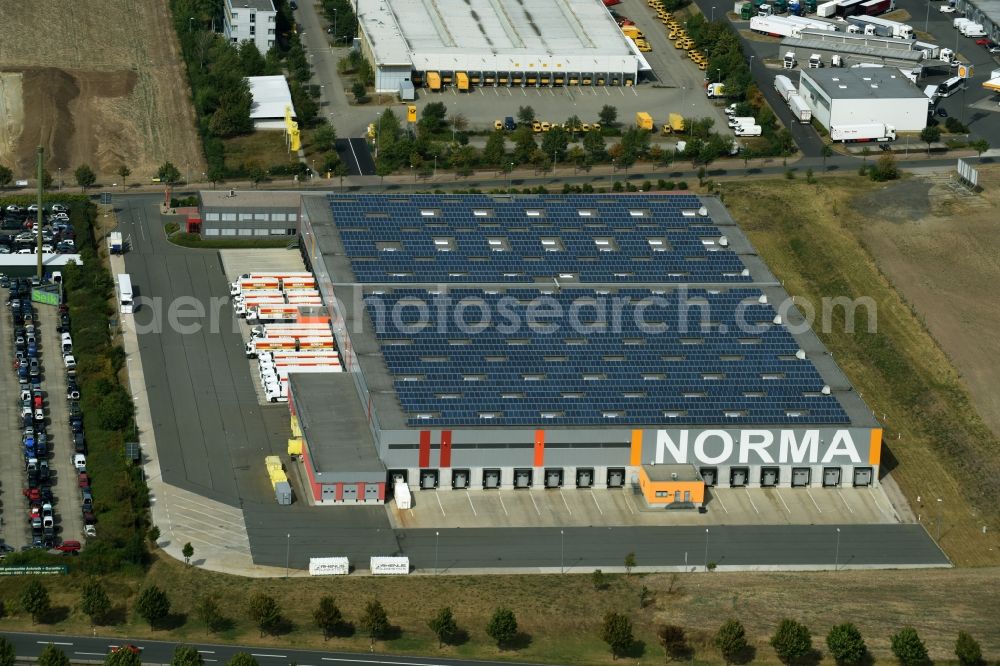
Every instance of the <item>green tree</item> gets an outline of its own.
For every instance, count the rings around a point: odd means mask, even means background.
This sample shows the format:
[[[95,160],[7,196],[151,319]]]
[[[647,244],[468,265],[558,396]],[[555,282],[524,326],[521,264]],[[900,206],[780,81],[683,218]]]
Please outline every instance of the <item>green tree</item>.
[[[155,585],[150,585],[142,590],[136,603],[136,609],[139,615],[153,628],[167,618],[170,613],[171,605],[170,601],[166,593]]]
[[[225,171],[222,165],[213,163],[209,165],[207,172],[207,178],[215,188],[216,184],[224,180],[225,176]]]
[[[812,648],[811,634],[806,626],[794,620],[786,618],[782,620],[770,640],[771,645],[782,662],[786,664],[797,662],[811,652]]]
[[[38,666],[70,666],[70,661],[65,653],[61,649],[50,643],[45,646],[39,657],[38,662]]]
[[[141,659],[140,655],[128,649],[119,649],[110,653],[104,658],[104,666],[141,666]]]
[[[826,638],[827,647],[831,655],[840,666],[849,666],[861,663],[867,652],[867,647],[860,632],[853,623],[844,623],[831,628]]]
[[[983,659],[980,645],[973,637],[964,631],[960,631],[957,638],[955,646],[955,654],[959,662],[963,666],[978,666],[983,663]]]
[[[99,423],[104,429],[112,431],[121,431],[128,425],[134,413],[134,405],[130,394],[121,387],[117,386],[100,398],[98,416]]]
[[[190,564],[190,559],[194,553],[194,549],[191,543],[187,541],[182,549],[182,555],[184,556],[186,564]]]
[[[248,618],[258,627],[261,636],[271,633],[275,630],[281,620],[281,613],[280,608],[276,600],[269,595],[258,593],[251,596],[248,602],[247,611]]]
[[[53,178],[51,174],[47,169],[43,169],[42,176],[42,185],[44,190],[48,190],[52,188],[53,182]],[[63,185],[60,183],[60,187]]]
[[[204,666],[204,661],[198,650],[189,646],[176,646],[169,666]]]
[[[160,529],[157,525],[152,525],[148,530],[146,535],[151,545],[155,546],[161,535]]]
[[[468,128],[469,122],[467,117],[463,114],[457,113],[452,118],[450,123],[454,132],[462,132]]]
[[[514,612],[508,608],[504,607],[496,608],[487,625],[487,633],[496,643],[499,648],[503,649],[504,646],[510,644],[518,634],[518,625]]]
[[[305,84],[296,81],[292,81],[289,87],[297,122],[302,126],[310,127],[315,121],[319,111],[319,106],[315,99],[309,94]]]
[[[16,659],[16,655],[14,646],[6,637],[0,636],[0,666],[14,666]]]
[[[606,578],[601,569],[597,569],[592,572],[591,576],[591,580],[595,590],[602,590],[607,587],[607,583]]]
[[[591,131],[584,135],[583,142],[583,148],[586,152],[588,160],[592,163],[597,163],[603,161],[607,156],[605,140],[602,135],[598,132]]]
[[[659,643],[664,650],[666,659],[672,661],[685,659],[690,652],[685,631],[683,628],[677,625],[661,625],[657,630],[657,639]]]
[[[602,640],[609,645],[614,659],[626,652],[634,642],[632,625],[628,617],[620,613],[610,611],[604,614],[601,633]]]
[[[256,659],[249,654],[244,652],[240,652],[233,655],[233,657],[228,661],[226,666],[258,666]]]
[[[126,179],[131,175],[131,171],[127,166],[123,164],[117,169],[116,174],[120,177],[121,181],[122,188],[124,189],[126,185]]]
[[[547,157],[555,162],[561,162],[565,161],[568,144],[568,136],[566,131],[560,127],[552,129],[543,136],[541,149]]]
[[[982,139],[977,139],[969,144],[971,148],[977,152],[977,156],[981,158],[982,154],[990,149],[990,144],[988,140]]]
[[[266,63],[265,59],[252,40],[244,40],[238,46],[238,53],[241,71],[244,76],[260,76],[265,73]]]
[[[505,138],[503,130],[495,130],[488,138],[482,154],[483,161],[487,164],[493,166],[499,166],[503,164],[506,158],[505,145]]]
[[[92,626],[97,624],[106,616],[110,609],[111,603],[109,598],[101,582],[97,579],[89,579],[83,585],[82,590],[80,607],[82,612],[89,617]]]
[[[74,173],[77,184],[84,190],[92,186],[96,183],[97,178],[90,166],[86,164],[82,164],[76,169]]]
[[[367,90],[365,86],[362,82],[356,80],[353,84],[351,90],[356,102],[359,103],[363,103],[367,96]]]
[[[314,624],[322,630],[325,641],[337,631],[342,625],[344,621],[343,615],[332,596],[326,595],[321,598],[317,607],[313,613]]]
[[[533,155],[537,149],[533,131],[529,126],[523,125],[514,131],[512,136],[515,145],[512,155],[514,163],[522,164],[530,162]]]
[[[48,613],[50,609],[50,601],[49,594],[46,587],[39,580],[32,580],[25,587],[20,596],[20,605],[23,610],[31,615],[33,624],[36,623]]]
[[[205,595],[200,598],[196,606],[196,613],[199,618],[212,633],[219,631],[224,627],[227,621],[223,615],[217,601],[214,596]]]
[[[13,181],[13,174],[12,170],[8,167],[0,164],[0,188],[5,188],[9,186]]]
[[[939,127],[935,125],[927,125],[920,133],[920,139],[928,145],[927,153],[930,154],[931,145],[939,141],[941,137],[941,131]]]
[[[567,119],[565,123],[565,129],[569,134],[571,140],[575,142],[577,133],[582,132],[582,121],[578,116],[574,114]]]
[[[894,156],[890,153],[886,153],[879,158],[869,172],[871,179],[877,181],[885,181],[897,179],[899,177],[899,173]]]
[[[255,188],[267,178],[267,174],[263,167],[258,163],[254,161],[246,165],[247,176]]]
[[[181,179],[181,175],[179,169],[167,160],[158,170],[157,175],[161,182],[172,185],[177,184]]]
[[[378,599],[374,599],[367,602],[363,613],[360,620],[360,624],[362,628],[367,634],[372,642],[378,639],[385,637],[389,630],[389,622],[385,608]]]
[[[639,602],[639,609],[645,608],[649,601],[651,594],[651,592],[647,586],[643,585],[640,589],[638,594]]]
[[[618,116],[618,112],[617,108],[611,105],[604,105],[601,109],[598,116],[602,127],[606,127],[610,128],[615,126],[617,124]]]
[[[624,565],[626,573],[626,576],[630,576],[633,568],[635,567],[637,563],[635,554],[634,552],[630,552],[625,555],[624,561]]]
[[[325,151],[335,150],[337,136],[335,128],[331,125],[325,123],[316,128],[312,135],[313,143],[318,150]]]
[[[715,647],[719,650],[727,664],[735,663],[747,651],[748,645],[743,624],[735,619],[729,619],[719,627],[714,638]]]
[[[530,106],[520,106],[518,110],[517,115],[519,122],[526,125],[531,125],[536,118],[534,109]]]
[[[447,113],[447,108],[443,102],[430,102],[423,107],[418,124],[418,128],[423,134],[432,135],[442,131],[447,127],[446,119]]]
[[[826,162],[828,158],[832,156],[834,151],[830,145],[824,144],[821,150],[821,155],[823,159],[823,165],[824,171],[826,168]]]
[[[928,663],[928,653],[926,647],[914,627],[905,627],[891,637],[891,649],[893,654],[902,666],[921,666]]]
[[[428,623],[429,628],[432,630],[439,641],[439,647],[451,642],[458,635],[458,627],[451,608],[449,607],[439,608],[436,614]]]

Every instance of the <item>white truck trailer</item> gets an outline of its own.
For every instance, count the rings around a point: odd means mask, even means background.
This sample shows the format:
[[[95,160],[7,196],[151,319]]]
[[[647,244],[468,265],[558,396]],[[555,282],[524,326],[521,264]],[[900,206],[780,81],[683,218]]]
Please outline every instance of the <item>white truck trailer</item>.
[[[896,132],[894,127],[881,123],[868,123],[864,124],[844,125],[839,126],[835,125],[830,128],[830,136],[833,141],[848,142],[867,142],[871,141],[882,142],[895,140]]]
[[[912,26],[878,17],[860,14],[846,17],[849,24],[857,26],[866,34],[873,34],[877,36],[909,40],[914,38],[914,32]]]
[[[797,121],[804,124],[810,123],[812,118],[812,113],[810,108],[799,94],[794,94],[788,98],[787,102],[789,107]]]
[[[833,0],[817,5],[817,17],[833,17],[836,13],[836,8],[838,4],[838,0]]]
[[[791,95],[797,94],[797,89],[795,85],[787,76],[781,75],[776,75],[774,82],[775,89],[786,103]]]

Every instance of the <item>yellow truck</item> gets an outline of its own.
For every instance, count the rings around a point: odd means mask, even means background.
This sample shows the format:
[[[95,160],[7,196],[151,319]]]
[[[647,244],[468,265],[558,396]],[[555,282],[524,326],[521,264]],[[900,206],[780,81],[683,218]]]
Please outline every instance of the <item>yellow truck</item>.
[[[649,113],[645,112],[636,112],[636,126],[640,129],[648,130],[652,131],[654,127],[653,119]]]
[[[669,113],[668,120],[673,132],[683,132],[685,128],[684,118],[680,114],[674,113]]]
[[[620,28],[625,35],[625,36],[634,39],[640,39],[644,38],[644,34],[634,25],[625,25]]]
[[[467,74],[463,72],[458,72],[456,75],[457,83],[457,87],[459,91],[468,91],[470,86],[469,85],[469,78]]]
[[[427,85],[429,89],[433,91],[437,91],[441,90],[441,77],[439,72],[432,72],[427,72]]]

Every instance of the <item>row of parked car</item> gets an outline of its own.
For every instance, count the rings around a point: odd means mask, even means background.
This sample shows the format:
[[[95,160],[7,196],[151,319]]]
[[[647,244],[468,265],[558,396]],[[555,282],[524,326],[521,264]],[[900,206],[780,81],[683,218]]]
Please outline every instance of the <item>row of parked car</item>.
[[[26,208],[15,205],[9,205],[0,210],[0,230],[12,233],[0,234],[0,254],[33,254],[37,249],[37,235],[35,231],[37,220],[37,207],[33,205]],[[69,220],[68,207],[62,204],[53,204],[51,208],[44,211],[45,220],[42,229],[42,253],[74,253],[76,249],[73,230]]]
[[[13,332],[13,367],[19,382],[19,397],[21,409],[21,436],[26,476],[26,486],[23,493],[28,503],[28,520],[31,531],[31,542],[25,549],[43,548],[75,553],[82,547],[77,540],[60,540],[57,534],[54,506],[56,502],[52,487],[56,480],[51,464],[53,447],[48,428],[48,394],[43,388],[42,352],[38,318],[31,300],[31,288],[39,285],[39,281],[22,278],[8,279],[0,276],[0,283],[11,290],[6,304],[10,307]],[[86,469],[86,446],[79,403],[79,388],[76,383],[69,315],[65,305],[60,305],[59,312],[60,354],[67,377],[67,399],[69,403],[69,429],[73,443],[72,464],[77,477],[76,484],[80,489],[84,521],[93,529],[93,501]]]

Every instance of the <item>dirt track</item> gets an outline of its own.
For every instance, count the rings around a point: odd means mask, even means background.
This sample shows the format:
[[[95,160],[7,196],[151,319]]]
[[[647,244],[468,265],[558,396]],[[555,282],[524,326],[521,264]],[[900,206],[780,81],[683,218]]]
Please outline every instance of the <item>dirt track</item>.
[[[72,3],[21,3],[15,12],[6,12],[0,26],[0,72],[10,73],[0,81],[0,110],[24,108],[20,124],[13,113],[0,126],[0,162],[14,168],[16,178],[32,175],[36,146],[46,147],[46,167],[55,178],[60,168],[64,182],[72,183],[72,170],[87,162],[104,182],[118,182],[117,169],[124,164],[133,172],[128,182],[147,182],[162,162],[169,160],[183,170],[203,169],[186,80],[177,50],[166,0],[84,0]],[[25,40],[24,35],[43,34],[56,37]]]

